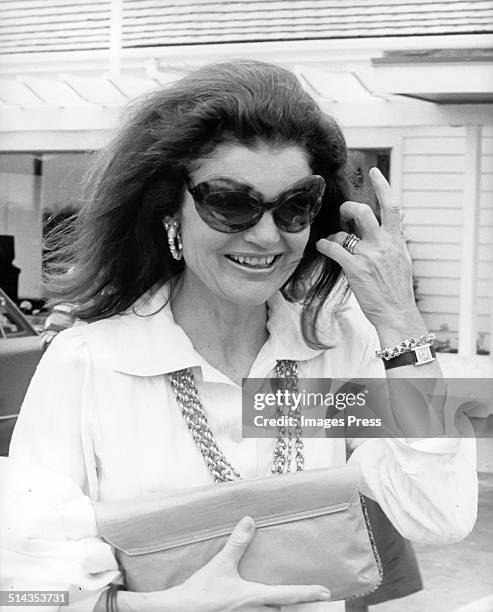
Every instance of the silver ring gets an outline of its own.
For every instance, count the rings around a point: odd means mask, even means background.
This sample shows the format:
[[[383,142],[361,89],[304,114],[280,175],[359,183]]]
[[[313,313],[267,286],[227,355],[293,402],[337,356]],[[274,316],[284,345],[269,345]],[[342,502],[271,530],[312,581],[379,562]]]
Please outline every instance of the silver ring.
[[[349,253],[353,254],[355,248],[357,244],[360,240],[354,233],[349,233],[346,237],[342,245],[344,249],[346,249]]]

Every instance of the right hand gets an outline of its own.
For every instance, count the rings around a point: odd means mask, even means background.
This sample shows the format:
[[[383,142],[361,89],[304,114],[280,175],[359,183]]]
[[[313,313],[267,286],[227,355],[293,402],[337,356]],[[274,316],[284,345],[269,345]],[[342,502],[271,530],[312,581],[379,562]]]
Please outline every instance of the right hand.
[[[243,580],[238,571],[238,565],[253,539],[255,532],[255,524],[252,518],[244,517],[236,526],[222,550],[206,564],[181,585],[176,588],[181,592],[179,612],[268,612],[273,610],[267,606],[277,606],[309,602],[330,601],[330,591],[323,586],[315,585],[284,585],[274,586]]]

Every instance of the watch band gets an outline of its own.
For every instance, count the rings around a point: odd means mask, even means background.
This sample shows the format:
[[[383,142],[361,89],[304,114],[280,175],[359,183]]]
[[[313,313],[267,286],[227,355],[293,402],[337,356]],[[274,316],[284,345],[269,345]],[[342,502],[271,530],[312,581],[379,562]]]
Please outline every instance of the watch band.
[[[419,366],[433,361],[436,357],[435,351],[430,344],[426,344],[414,348],[409,351],[388,360],[384,360],[385,369],[389,369],[411,365]]]

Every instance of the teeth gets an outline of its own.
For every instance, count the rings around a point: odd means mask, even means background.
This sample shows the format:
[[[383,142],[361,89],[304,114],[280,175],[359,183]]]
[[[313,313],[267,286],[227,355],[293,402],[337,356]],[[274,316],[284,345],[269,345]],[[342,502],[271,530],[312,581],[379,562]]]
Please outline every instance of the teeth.
[[[270,265],[274,260],[276,256],[262,257],[248,257],[233,255],[228,256],[233,260],[242,264],[244,263],[248,265],[253,266],[265,267]]]

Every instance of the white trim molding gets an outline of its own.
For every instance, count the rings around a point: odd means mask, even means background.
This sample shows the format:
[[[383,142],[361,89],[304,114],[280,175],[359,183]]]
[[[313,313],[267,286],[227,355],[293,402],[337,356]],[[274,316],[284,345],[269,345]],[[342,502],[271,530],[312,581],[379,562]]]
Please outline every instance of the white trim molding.
[[[462,209],[463,213],[462,250],[461,264],[459,326],[458,351],[460,356],[469,357],[476,355],[477,330],[477,303],[476,298],[478,270],[478,253],[480,218],[480,192],[482,127],[478,125],[467,125],[466,130],[466,139],[463,201]]]

